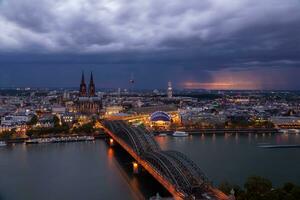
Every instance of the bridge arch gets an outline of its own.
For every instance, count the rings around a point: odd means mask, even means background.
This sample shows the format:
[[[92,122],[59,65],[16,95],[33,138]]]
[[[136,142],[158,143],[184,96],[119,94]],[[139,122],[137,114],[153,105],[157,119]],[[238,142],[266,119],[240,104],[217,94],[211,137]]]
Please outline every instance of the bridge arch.
[[[105,124],[105,126],[113,132],[135,151],[138,154],[142,153],[141,152],[140,144],[136,142],[138,141],[136,139],[133,134],[133,133],[123,128],[121,124],[125,122],[121,121],[116,121],[110,122],[112,121],[106,121]]]

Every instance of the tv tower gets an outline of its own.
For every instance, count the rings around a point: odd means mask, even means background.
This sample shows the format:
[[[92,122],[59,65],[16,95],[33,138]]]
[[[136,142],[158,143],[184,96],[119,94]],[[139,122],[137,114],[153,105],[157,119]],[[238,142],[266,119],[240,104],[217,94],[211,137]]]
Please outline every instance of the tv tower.
[[[134,75],[135,74],[131,73],[130,80],[129,81],[129,85],[130,83],[129,88],[130,92],[133,92],[133,90],[135,83]]]
[[[173,94],[172,84],[170,80],[168,83],[167,93],[167,97],[169,98],[172,98]]]

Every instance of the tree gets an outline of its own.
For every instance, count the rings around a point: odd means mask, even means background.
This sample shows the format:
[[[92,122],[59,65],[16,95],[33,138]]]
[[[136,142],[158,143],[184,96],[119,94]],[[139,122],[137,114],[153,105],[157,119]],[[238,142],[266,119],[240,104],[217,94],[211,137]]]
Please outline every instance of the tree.
[[[280,189],[274,189],[268,192],[264,195],[263,196],[261,199],[264,200],[283,200],[286,195],[284,191]]]
[[[33,135],[33,131],[31,129],[27,129],[26,132],[26,134],[30,139]]]
[[[284,191],[288,193],[292,192],[290,191],[296,186],[292,183],[286,183],[283,185],[283,189],[282,187],[283,191]]]
[[[8,140],[11,138],[13,133],[10,131],[5,131],[1,133],[0,136],[1,139]]]
[[[242,188],[237,185],[233,185],[226,181],[225,181],[221,183],[218,188],[223,192],[228,195],[230,195],[233,188],[236,197],[238,197],[240,198],[236,198],[241,200],[245,199],[245,193],[242,189]]]
[[[84,124],[81,126],[73,129],[73,132],[77,133],[81,133],[90,134],[95,132],[94,125],[92,122],[90,123]]]
[[[267,193],[271,191],[272,187],[272,184],[270,180],[257,176],[253,176],[248,178],[244,186],[245,187],[248,199],[252,200],[258,200],[263,199],[262,197]]]
[[[54,127],[56,127],[60,126],[60,120],[55,114],[53,117],[53,121]]]
[[[221,182],[218,188],[223,192],[228,195],[229,195],[232,188],[232,185],[228,184],[230,183],[226,181],[222,182]]]
[[[290,194],[291,192],[292,197],[293,197],[298,200],[300,199],[300,187],[298,186],[296,187],[295,187],[291,190]]]
[[[33,115],[30,120],[27,124],[28,125],[33,125],[37,124],[38,120],[38,119],[37,115]]]
[[[219,187],[219,189],[225,193],[225,194],[229,194],[232,188],[233,190],[234,188],[236,200],[299,200],[300,198],[300,187],[291,183],[286,183],[281,187],[276,188],[272,188],[272,186],[271,182],[267,179],[261,177],[255,176],[248,178],[244,186],[245,186],[246,191],[244,191],[238,186],[231,185],[230,183],[226,182],[221,183]]]

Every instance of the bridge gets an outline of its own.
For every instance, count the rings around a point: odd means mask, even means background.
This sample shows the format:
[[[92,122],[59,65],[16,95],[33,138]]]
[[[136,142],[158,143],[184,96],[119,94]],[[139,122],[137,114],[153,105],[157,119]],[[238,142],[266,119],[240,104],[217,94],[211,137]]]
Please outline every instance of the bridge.
[[[138,127],[134,127],[123,121],[115,120],[117,121],[105,121],[103,124],[105,132],[111,137],[111,142],[116,142],[130,154],[135,160],[137,162],[135,168],[139,164],[169,191],[173,195],[174,199],[194,199],[229,200],[228,196],[213,187],[205,175],[195,163],[182,153],[175,151],[163,151],[159,146],[150,133],[145,129]]]

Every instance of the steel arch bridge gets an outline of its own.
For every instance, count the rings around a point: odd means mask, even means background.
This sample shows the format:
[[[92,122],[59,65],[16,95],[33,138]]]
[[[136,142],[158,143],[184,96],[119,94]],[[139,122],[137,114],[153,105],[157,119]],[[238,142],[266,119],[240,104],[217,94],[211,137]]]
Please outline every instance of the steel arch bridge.
[[[214,189],[206,176],[195,163],[182,153],[175,151],[162,151],[157,143],[149,132],[143,128],[133,127],[123,121],[105,121],[103,124],[108,135],[118,142],[127,152],[155,178],[173,195],[175,199],[211,199],[224,200],[229,198],[217,189]]]

